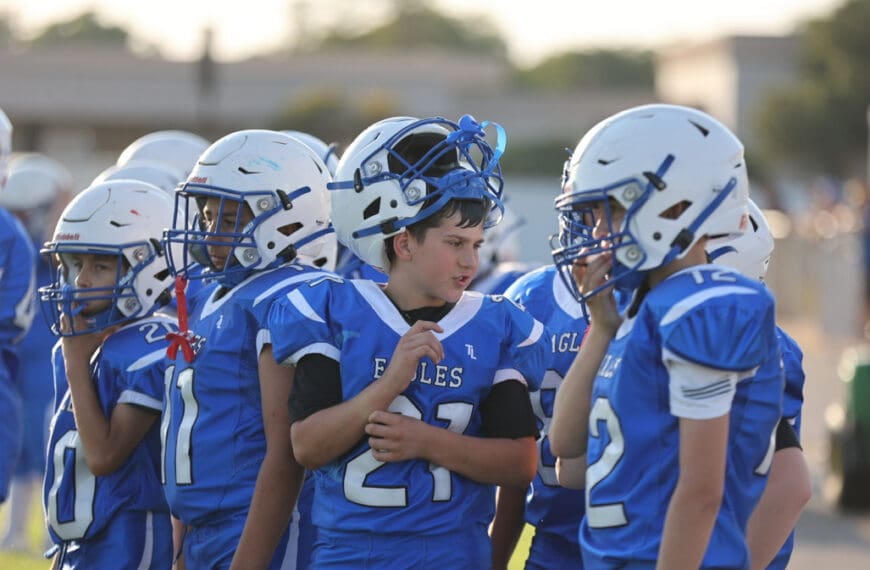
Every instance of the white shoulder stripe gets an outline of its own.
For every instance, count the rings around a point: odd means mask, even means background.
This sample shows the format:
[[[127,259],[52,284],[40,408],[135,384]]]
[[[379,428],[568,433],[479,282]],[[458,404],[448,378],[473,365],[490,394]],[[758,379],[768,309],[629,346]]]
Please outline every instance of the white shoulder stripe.
[[[493,385],[495,385],[505,381],[514,380],[518,381],[527,386],[527,382],[521,373],[515,369],[501,369],[496,371],[493,380]]]
[[[677,320],[693,308],[708,300],[713,298],[731,295],[751,295],[759,293],[752,288],[734,285],[714,287],[700,291],[689,296],[672,306],[661,320],[660,325],[665,326]]]
[[[140,358],[131,364],[126,370],[129,372],[137,371],[147,367],[154,363],[163,359],[166,354],[166,348],[161,348]]]
[[[319,316],[310,305],[298,289],[295,289],[286,295],[287,297],[300,313],[307,318],[316,322],[325,323],[322,317]]]
[[[518,345],[519,348],[529,346],[537,342],[543,333],[544,327],[542,323],[535,319],[534,324],[532,330],[527,338],[523,342]]]
[[[305,282],[324,275],[330,275],[323,272],[311,271],[305,271],[305,272],[292,276],[277,283],[260,293],[255,299],[253,303],[253,307],[257,305],[261,302],[272,297],[277,292],[291,285],[301,282]]]
[[[122,392],[118,399],[118,403],[133,404],[159,411],[162,411],[162,401],[137,391],[127,389]]]
[[[294,365],[305,356],[309,354],[318,354],[337,361],[340,361],[340,352],[336,347],[330,344],[319,342],[303,347],[291,355],[280,364],[285,365]]]

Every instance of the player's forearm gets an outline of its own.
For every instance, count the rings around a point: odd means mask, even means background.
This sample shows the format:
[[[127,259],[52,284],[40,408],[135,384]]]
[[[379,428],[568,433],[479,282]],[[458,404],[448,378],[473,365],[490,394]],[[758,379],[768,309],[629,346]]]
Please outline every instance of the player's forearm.
[[[588,430],[588,420],[593,382],[598,369],[608,349],[611,338],[606,332],[596,329],[593,324],[574,361],[565,376],[556,393],[553,416],[548,433],[551,451],[558,457],[578,457],[586,453]]]
[[[525,499],[528,487],[512,487],[500,486],[497,491],[495,516],[489,528],[492,544],[492,570],[505,570],[515,549],[524,525]]]
[[[711,489],[686,489],[679,481],[669,504],[656,569],[665,570],[695,570],[700,567],[709,542],[722,500],[722,493]]]
[[[231,565],[232,570],[267,569],[280,539],[288,524],[304,478],[304,468],[295,461],[287,449],[284,453],[268,452],[261,466],[244,529]]]
[[[291,431],[293,451],[298,462],[309,469],[316,469],[333,461],[348,451],[361,441],[365,435],[365,427],[372,412],[379,410],[386,410],[399,393],[386,375],[371,384],[361,392],[349,400],[322,410],[292,424]]]
[[[796,446],[777,451],[774,456],[767,484],[760,500],[750,518],[747,528],[747,542],[749,547],[752,570],[765,569],[774,558],[795,526],[804,507],[811,497],[812,492],[810,475],[802,450]]]
[[[65,360],[65,369],[72,401],[76,427],[83,444],[89,469],[96,475],[104,474],[107,465],[116,463],[112,458],[117,453],[111,444],[110,429],[110,421],[104,414],[99,402],[90,373],[88,361],[82,357]]]
[[[423,457],[430,462],[462,475],[477,482],[497,485],[523,487],[529,485],[534,477],[537,467],[537,449],[533,437],[526,437],[517,439],[476,437],[458,434],[442,428],[421,424],[428,427],[427,443],[423,446]]]
[[[562,487],[573,489],[581,489],[585,488],[586,454],[576,458],[557,458],[556,467],[556,472],[559,483]]]

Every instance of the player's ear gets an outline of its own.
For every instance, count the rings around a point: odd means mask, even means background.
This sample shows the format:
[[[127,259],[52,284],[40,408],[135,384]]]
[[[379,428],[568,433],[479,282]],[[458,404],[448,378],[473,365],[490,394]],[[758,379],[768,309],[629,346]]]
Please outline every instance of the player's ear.
[[[411,237],[409,232],[406,230],[394,236],[392,243],[396,258],[401,260],[408,261],[411,259],[411,250],[410,243]]]

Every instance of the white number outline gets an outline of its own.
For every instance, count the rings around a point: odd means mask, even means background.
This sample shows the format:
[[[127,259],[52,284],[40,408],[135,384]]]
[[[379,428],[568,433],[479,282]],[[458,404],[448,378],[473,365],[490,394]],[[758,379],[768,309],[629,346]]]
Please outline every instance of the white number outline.
[[[370,507],[408,507],[407,486],[392,486],[386,487],[366,485],[366,478],[386,464],[374,458],[373,452],[370,448],[349,461],[346,465],[343,486],[346,499],[352,503]],[[446,429],[462,435],[470,422],[474,406],[466,402],[450,402],[437,405],[435,415],[436,419],[448,422]],[[429,470],[433,480],[433,502],[446,502],[452,499],[452,483],[451,472],[444,467],[429,463]],[[389,406],[388,411],[422,420],[423,412],[406,395],[399,395]]]
[[[609,401],[605,398],[596,398],[589,416],[589,436],[596,438],[601,437],[598,427],[598,422],[603,421],[610,440],[604,449],[599,460],[587,466],[586,477],[586,492],[585,496],[587,524],[592,528],[608,528],[628,525],[624,503],[616,503],[596,505],[591,505],[590,498],[592,490],[610,474],[622,458],[625,450],[625,444],[620,422]]]
[[[182,415],[175,441],[175,484],[181,486],[193,484],[192,455],[192,439],[194,427],[198,416],[199,406],[195,396],[194,385],[194,372],[192,368],[186,368],[178,374],[178,379],[174,384],[180,390],[183,406]],[[166,388],[165,397],[165,408],[160,428],[161,444],[161,483],[166,485],[166,456],[168,444],[168,435],[172,412],[171,389],[173,382],[175,365],[169,365],[166,370],[164,379]]]
[[[57,536],[64,540],[74,540],[83,538],[94,519],[94,502],[96,487],[96,478],[87,466],[83,444],[76,430],[69,430],[55,442],[51,455],[54,467],[54,480],[48,494],[48,518],[51,526]],[[74,454],[73,471],[75,499],[72,521],[60,522],[58,518],[58,493],[63,479],[65,463],[65,456],[68,449]]]
[[[552,487],[560,487],[556,473],[556,464],[554,456],[552,464],[545,463],[544,442],[548,440],[548,432],[552,419],[552,415],[547,415],[543,407],[542,396],[545,391],[555,393],[562,380],[561,376],[554,370],[548,369],[543,377],[540,389],[529,394],[533,410],[538,419],[543,423],[540,430],[541,436],[536,442],[538,449],[538,474],[545,485]]]

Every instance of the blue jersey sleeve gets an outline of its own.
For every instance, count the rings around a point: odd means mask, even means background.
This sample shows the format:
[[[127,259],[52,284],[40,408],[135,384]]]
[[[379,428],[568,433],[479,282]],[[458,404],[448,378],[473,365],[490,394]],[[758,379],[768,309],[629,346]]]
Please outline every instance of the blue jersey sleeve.
[[[35,290],[36,284],[35,255],[31,241],[18,220],[7,211],[0,207],[0,350],[21,340],[30,328],[35,312]]]
[[[267,325],[274,356],[277,362],[294,364],[305,355],[311,353],[319,353],[335,360],[339,360],[339,345],[332,324],[334,319],[330,318],[329,309],[333,286],[350,286],[350,284],[335,276],[329,276],[315,279],[298,287],[275,301],[269,311],[267,318]]]
[[[505,309],[505,339],[495,378],[496,382],[503,380],[516,379],[525,381],[530,392],[539,389],[550,360],[551,354],[548,342],[550,335],[543,324],[514,302],[500,296],[494,296],[493,301],[504,303]],[[516,378],[516,373],[520,374],[522,378]]]
[[[133,404],[159,413],[162,408],[165,381],[164,377],[166,348],[164,338],[167,333],[175,331],[176,327],[173,321],[165,317],[153,317],[139,322],[118,332],[107,340],[104,354],[118,386],[117,403]]]
[[[771,295],[762,289],[738,295],[730,293],[723,287],[722,295],[709,297],[685,310],[679,307],[664,317],[661,330],[663,348],[688,361],[708,367],[731,371],[751,370],[761,365],[767,356],[778,349],[775,333],[774,306]]]
[[[805,381],[805,373],[802,365],[803,353],[796,341],[779,327],[777,333],[783,360],[785,379],[785,388],[783,402],[783,417],[795,423],[796,429],[799,435],[800,416],[803,403],[803,389]]]

